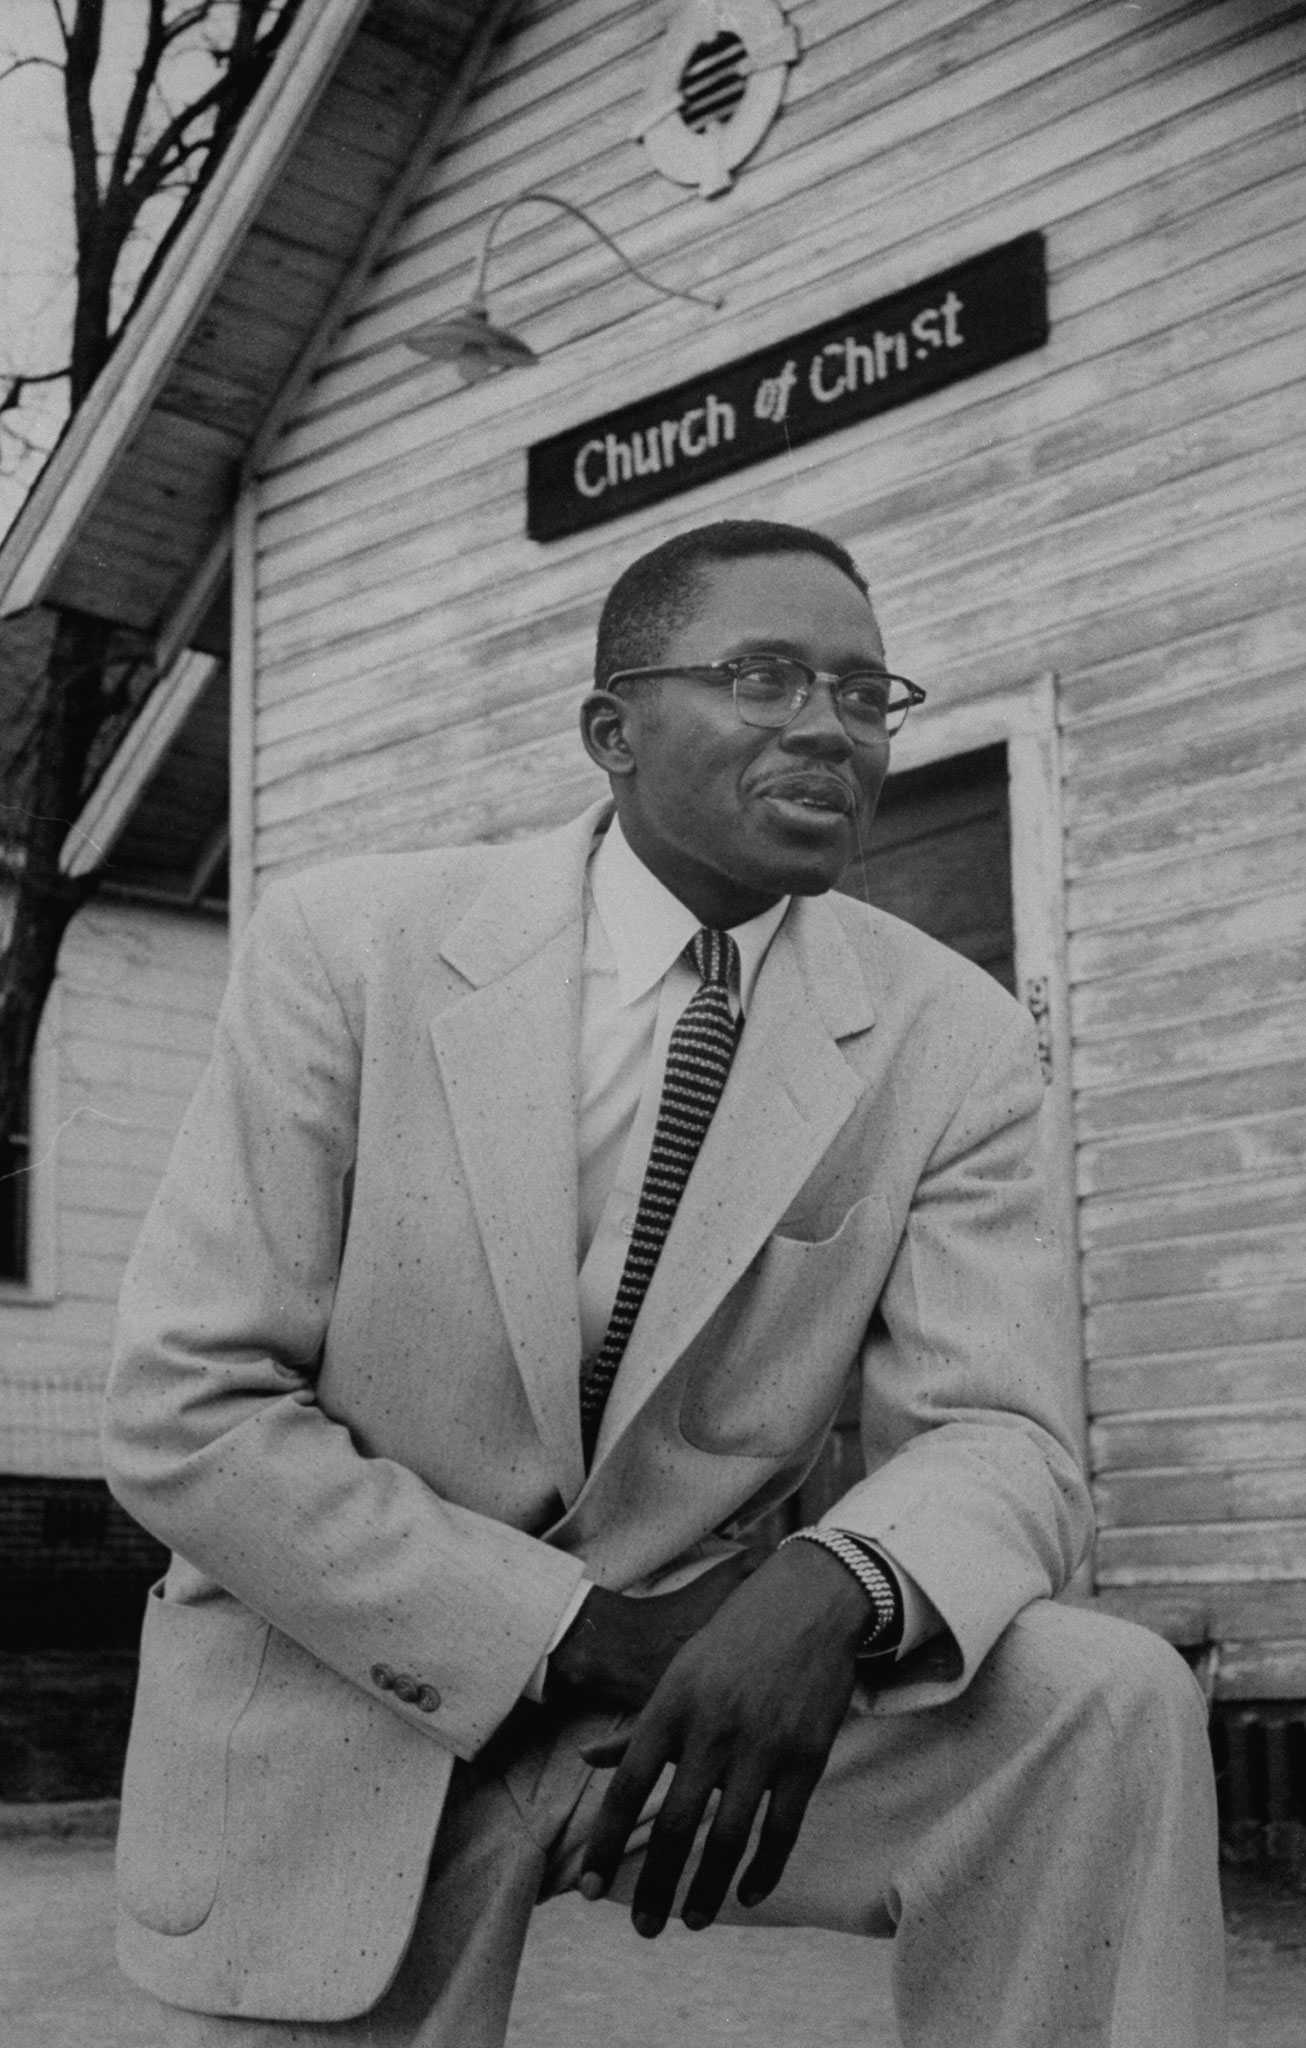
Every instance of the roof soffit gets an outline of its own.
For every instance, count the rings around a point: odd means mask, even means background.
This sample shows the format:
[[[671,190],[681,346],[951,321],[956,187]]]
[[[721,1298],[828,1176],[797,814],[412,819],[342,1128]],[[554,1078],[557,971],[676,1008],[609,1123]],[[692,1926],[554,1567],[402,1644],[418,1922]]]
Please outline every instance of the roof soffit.
[[[72,422],[0,550],[0,629],[0,720],[28,701],[54,615],[65,605],[113,620],[142,645],[174,641],[172,626],[205,558],[221,550],[243,467],[304,381],[382,243],[410,187],[429,162],[512,9],[508,0],[309,0],[201,204],[105,371]],[[225,776],[225,736],[210,718],[199,741],[216,749]],[[167,770],[166,760],[151,765],[136,789],[140,800]],[[158,664],[156,689],[169,685],[172,656]]]
[[[155,628],[228,512],[246,455],[299,359],[333,309],[337,292],[472,45],[483,44],[482,18],[506,12],[465,0],[309,0],[194,216],[108,365],[71,423],[0,550],[0,613],[19,612],[38,600],[74,605],[143,630]]]

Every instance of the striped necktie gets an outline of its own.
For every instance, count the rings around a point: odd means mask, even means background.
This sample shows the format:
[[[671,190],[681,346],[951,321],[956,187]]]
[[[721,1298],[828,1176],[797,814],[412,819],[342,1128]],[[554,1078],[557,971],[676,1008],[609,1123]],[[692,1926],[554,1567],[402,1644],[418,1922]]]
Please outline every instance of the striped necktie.
[[[590,1463],[608,1396],[684,1188],[724,1086],[737,1043],[738,1029],[730,1009],[730,979],[738,973],[738,948],[729,933],[702,928],[681,955],[699,972],[700,985],[670,1034],[657,1119],[627,1255],[600,1352],[582,1364],[580,1400],[585,1463]]]

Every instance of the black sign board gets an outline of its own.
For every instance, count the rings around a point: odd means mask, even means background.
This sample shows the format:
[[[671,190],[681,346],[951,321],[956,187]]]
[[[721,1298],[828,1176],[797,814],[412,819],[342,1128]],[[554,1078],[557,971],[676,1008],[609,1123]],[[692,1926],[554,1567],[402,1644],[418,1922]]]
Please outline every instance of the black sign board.
[[[907,402],[1044,344],[1048,331],[1044,236],[1036,231],[895,294],[532,446],[528,451],[527,531],[535,540],[548,540],[604,522]]]

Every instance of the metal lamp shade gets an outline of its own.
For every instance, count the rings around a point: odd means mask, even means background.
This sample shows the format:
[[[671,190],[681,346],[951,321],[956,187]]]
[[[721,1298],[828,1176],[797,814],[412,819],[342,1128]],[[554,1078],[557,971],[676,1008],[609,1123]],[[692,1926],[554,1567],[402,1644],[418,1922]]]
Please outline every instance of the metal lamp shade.
[[[536,352],[514,332],[491,324],[485,305],[472,301],[451,317],[418,328],[404,337],[407,345],[434,360],[453,361],[463,382],[470,384],[481,381],[499,370],[525,365],[537,361]]]

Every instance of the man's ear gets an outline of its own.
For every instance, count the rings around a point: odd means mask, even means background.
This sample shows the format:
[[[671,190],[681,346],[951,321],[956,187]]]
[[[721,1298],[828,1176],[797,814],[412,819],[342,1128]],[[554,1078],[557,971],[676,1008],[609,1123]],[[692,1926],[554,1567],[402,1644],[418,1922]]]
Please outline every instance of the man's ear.
[[[580,732],[585,749],[597,766],[610,776],[628,776],[634,773],[635,758],[626,729],[631,710],[631,706],[613,691],[595,690],[586,696],[580,708]]]

